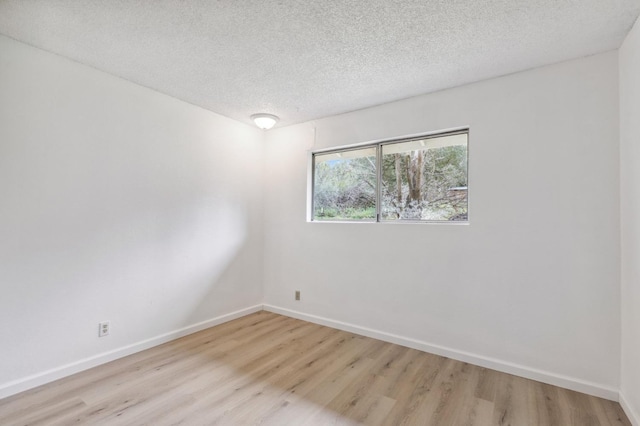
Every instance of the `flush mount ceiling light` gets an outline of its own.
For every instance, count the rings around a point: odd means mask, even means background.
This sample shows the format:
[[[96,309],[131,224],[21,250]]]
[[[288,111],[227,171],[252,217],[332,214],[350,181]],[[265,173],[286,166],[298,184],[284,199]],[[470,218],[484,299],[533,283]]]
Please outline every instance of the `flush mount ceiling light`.
[[[260,114],[255,114],[250,117],[255,123],[258,127],[264,130],[267,130],[273,127],[279,119],[277,116],[270,114],[262,113],[258,113]]]

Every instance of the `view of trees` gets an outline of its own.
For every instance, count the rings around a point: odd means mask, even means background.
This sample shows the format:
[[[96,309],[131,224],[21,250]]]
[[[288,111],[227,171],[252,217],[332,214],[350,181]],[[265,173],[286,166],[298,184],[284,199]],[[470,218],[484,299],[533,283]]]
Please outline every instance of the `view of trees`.
[[[421,140],[382,145],[381,202],[381,220],[467,220],[467,143],[428,147]],[[314,183],[314,220],[375,220],[376,210],[376,182],[377,178],[375,150],[371,147],[340,153],[317,154],[315,158]]]
[[[369,155],[350,158],[340,158],[334,159],[334,155],[326,155],[330,159],[318,161],[322,156],[316,156],[314,182],[314,220],[351,220],[376,219],[376,181],[377,180],[375,150],[373,150],[373,156]],[[352,150],[355,155],[360,154]]]

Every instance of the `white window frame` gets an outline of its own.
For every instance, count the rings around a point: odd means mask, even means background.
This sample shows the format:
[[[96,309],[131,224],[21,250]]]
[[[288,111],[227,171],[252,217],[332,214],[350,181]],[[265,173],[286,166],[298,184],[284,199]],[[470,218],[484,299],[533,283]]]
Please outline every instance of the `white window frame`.
[[[469,174],[470,140],[470,127],[465,127],[456,128],[425,133],[415,134],[388,139],[384,139],[349,145],[312,150],[308,152],[307,183],[307,223],[325,223],[334,224],[339,223],[362,224],[429,224],[452,225],[468,225],[471,207]],[[382,146],[399,143],[457,135],[458,134],[467,134],[467,220],[412,220],[408,219],[396,220],[381,220],[381,189],[380,184],[382,177]],[[375,147],[376,151],[376,210],[375,218],[370,220],[314,220],[314,202],[315,154],[336,153],[364,148]]]

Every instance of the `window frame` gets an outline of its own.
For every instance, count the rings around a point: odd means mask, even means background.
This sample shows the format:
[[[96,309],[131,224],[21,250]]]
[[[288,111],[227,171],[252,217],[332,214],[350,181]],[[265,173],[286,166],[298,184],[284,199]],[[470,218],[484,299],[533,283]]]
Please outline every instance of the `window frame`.
[[[310,150],[308,155],[307,198],[307,222],[314,223],[328,223],[397,224],[429,224],[452,225],[468,225],[470,208],[469,161],[470,150],[469,148],[470,130],[469,126],[445,130],[416,134],[349,145]],[[381,203],[382,157],[382,147],[386,145],[451,136],[460,134],[467,134],[467,156],[466,160],[467,178],[467,220],[415,220],[411,219],[393,220],[383,220],[381,216]],[[371,147],[376,149],[376,162],[375,217],[371,219],[314,220],[315,155],[346,152]]]

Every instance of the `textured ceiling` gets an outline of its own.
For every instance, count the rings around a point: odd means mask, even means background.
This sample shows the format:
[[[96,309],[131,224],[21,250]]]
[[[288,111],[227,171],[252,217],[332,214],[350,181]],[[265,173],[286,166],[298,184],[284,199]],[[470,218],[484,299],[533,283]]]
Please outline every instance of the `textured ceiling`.
[[[640,12],[640,0],[318,0],[163,0],[0,0],[0,33],[69,58],[248,124],[251,113],[266,112],[281,116],[280,126],[345,112],[539,66],[617,48]]]

